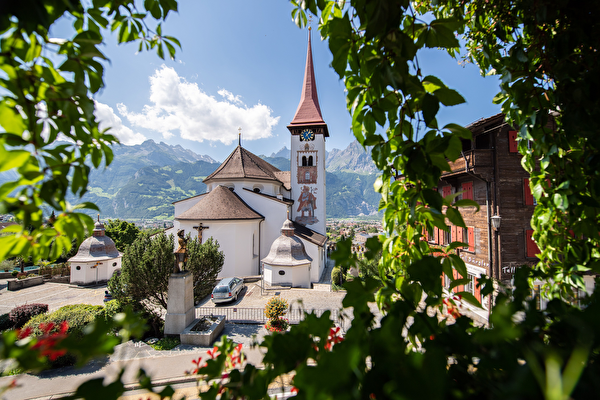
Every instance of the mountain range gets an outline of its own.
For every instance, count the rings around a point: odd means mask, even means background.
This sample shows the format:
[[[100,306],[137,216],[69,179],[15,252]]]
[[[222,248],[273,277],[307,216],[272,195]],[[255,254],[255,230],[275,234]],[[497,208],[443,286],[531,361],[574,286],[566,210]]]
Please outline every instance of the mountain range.
[[[173,202],[206,192],[206,186],[201,182],[221,164],[207,155],[200,155],[179,145],[175,146],[148,140],[141,144],[132,146],[122,145],[113,147],[114,157],[113,162],[106,168],[92,169],[89,179],[88,191],[81,200],[69,198],[69,202],[90,201],[98,205],[104,218],[153,219],[168,219],[173,217],[174,209]],[[380,195],[373,191],[373,184],[377,176],[377,171],[368,154],[356,141],[343,150],[333,149],[326,158],[327,177],[326,194],[327,217],[338,218],[377,214]],[[284,172],[290,170],[290,150],[285,147],[269,157],[263,155],[259,156]],[[3,172],[0,176],[0,184],[11,179],[11,175]]]

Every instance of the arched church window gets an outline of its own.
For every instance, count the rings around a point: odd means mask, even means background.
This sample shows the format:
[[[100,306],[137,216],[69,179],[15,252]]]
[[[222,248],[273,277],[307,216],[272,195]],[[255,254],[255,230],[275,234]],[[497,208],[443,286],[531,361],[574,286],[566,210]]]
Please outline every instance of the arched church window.
[[[306,156],[302,156],[302,166],[307,166],[307,160]]]
[[[313,166],[313,156],[309,156],[308,161],[308,166]]]
[[[256,187],[252,190],[256,193],[260,193],[261,189],[260,191],[260,188]]]

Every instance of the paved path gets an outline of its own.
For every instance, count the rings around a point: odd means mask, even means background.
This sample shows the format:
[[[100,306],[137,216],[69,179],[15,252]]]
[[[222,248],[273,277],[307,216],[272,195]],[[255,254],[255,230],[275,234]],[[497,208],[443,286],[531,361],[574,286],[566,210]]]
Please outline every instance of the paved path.
[[[40,285],[15,291],[8,291],[7,286],[7,280],[0,280],[0,314],[9,313],[14,307],[25,304],[38,303],[49,304],[49,311],[54,311],[63,306],[69,304],[82,304],[103,305],[104,292],[106,289],[106,284],[92,288],[80,288],[66,284],[48,282]]]

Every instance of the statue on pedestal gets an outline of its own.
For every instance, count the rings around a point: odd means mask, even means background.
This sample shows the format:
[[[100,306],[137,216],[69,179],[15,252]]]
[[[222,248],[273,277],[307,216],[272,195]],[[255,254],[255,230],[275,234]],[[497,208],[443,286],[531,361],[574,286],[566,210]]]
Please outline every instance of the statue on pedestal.
[[[184,230],[178,230],[177,234],[178,238],[178,245],[179,247],[175,253],[175,261],[173,271],[173,273],[177,273],[181,272],[185,270],[185,264],[187,261],[188,256],[187,251],[187,242],[189,239],[184,237]]]

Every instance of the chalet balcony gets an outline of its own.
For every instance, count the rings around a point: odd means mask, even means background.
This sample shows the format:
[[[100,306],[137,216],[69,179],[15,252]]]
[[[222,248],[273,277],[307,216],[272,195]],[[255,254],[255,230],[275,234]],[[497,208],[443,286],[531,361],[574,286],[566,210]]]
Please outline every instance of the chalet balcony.
[[[451,172],[443,172],[442,177],[456,176],[468,172],[483,175],[491,174],[493,171],[493,165],[494,149],[478,149],[472,150],[464,151],[462,156],[453,162],[448,162],[451,168]]]

